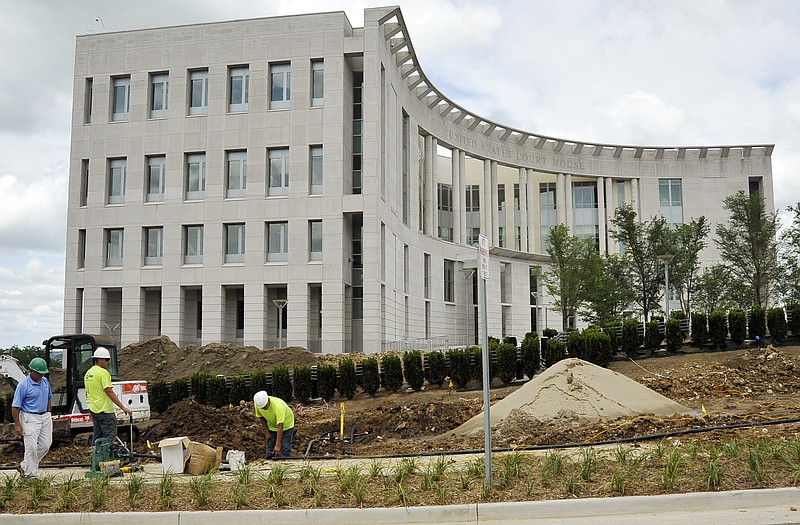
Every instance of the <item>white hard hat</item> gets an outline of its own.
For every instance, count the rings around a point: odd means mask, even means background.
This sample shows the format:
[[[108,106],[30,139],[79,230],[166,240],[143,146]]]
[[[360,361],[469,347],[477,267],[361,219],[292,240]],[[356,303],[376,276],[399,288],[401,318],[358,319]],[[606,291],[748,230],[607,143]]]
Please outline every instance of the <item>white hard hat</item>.
[[[254,405],[259,408],[264,408],[268,403],[268,393],[262,390],[255,393],[253,399]]]
[[[92,356],[93,359],[110,359],[110,354],[108,349],[104,347],[98,347]]]

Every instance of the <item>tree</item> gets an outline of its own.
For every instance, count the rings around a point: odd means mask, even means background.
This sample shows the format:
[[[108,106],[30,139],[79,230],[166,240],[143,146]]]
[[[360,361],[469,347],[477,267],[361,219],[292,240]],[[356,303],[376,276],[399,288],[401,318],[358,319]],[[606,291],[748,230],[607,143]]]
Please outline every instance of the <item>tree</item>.
[[[785,304],[794,303],[800,303],[800,201],[793,206],[788,206],[787,211],[793,213],[794,215],[791,225],[785,229],[781,235],[782,244],[780,252],[780,260],[784,274],[783,285],[781,290]]]
[[[551,259],[551,266],[549,271],[544,274],[544,282],[548,291],[555,299],[555,306],[561,310],[562,320],[562,330],[569,326],[569,317],[575,315],[579,307],[586,301],[587,289],[597,271],[599,258],[592,240],[583,240],[570,234],[566,225],[560,224],[550,230],[548,237],[548,245],[547,252]]]
[[[610,254],[605,257],[600,258],[600,268],[595,274],[595,279],[588,288],[586,305],[580,311],[581,316],[589,323],[603,326],[621,318],[624,310],[628,308],[634,300],[633,277],[630,264],[625,257],[614,254]]]
[[[775,213],[767,214],[763,197],[757,192],[748,196],[741,190],[724,200],[724,208],[730,212],[730,219],[727,225],[718,224],[716,228],[716,243],[725,266],[730,271],[732,279],[745,285],[749,291],[752,303],[763,308],[768,306],[772,295],[780,278],[780,267],[778,261],[778,244],[777,233],[779,226],[779,221]]]
[[[693,219],[690,223],[677,225],[671,234],[675,248],[675,256],[669,264],[670,288],[680,291],[680,300],[682,309],[687,312],[691,312],[691,302],[700,265],[699,253],[708,245],[706,241],[710,228],[704,216]]]
[[[636,213],[629,204],[616,209],[615,217],[612,222],[616,229],[611,233],[613,238],[622,244],[625,249],[625,255],[632,267],[635,303],[641,307],[644,319],[648,320],[650,313],[658,308],[664,284],[663,265],[656,256],[667,253],[674,253],[674,249],[669,244],[666,222],[663,217],[654,217],[649,221],[641,222],[637,220]]]

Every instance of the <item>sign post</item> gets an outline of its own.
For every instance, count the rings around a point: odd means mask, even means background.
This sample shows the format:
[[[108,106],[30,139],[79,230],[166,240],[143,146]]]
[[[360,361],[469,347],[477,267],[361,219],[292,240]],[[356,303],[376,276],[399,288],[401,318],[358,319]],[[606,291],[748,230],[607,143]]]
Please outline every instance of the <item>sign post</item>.
[[[490,405],[490,379],[489,368],[490,364],[488,342],[487,299],[486,284],[489,278],[489,241],[487,237],[479,234],[479,288],[482,329],[481,341],[482,345],[482,368],[483,390],[484,420],[485,454],[485,484],[487,488],[492,488],[492,457]]]

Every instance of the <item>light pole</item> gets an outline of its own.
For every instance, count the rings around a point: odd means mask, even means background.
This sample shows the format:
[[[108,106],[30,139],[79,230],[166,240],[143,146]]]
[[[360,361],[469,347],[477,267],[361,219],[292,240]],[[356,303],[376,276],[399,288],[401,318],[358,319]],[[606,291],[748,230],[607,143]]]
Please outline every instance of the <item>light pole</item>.
[[[471,280],[475,273],[475,268],[462,268],[459,270],[464,277],[466,282],[465,301],[466,327],[465,345],[469,346],[470,342],[470,318],[469,311],[471,306],[471,302],[469,298],[471,289]]]
[[[670,291],[669,286],[669,262],[674,258],[674,254],[663,254],[656,257],[664,263],[665,279],[665,319],[668,319],[670,314],[669,307],[669,295]]]
[[[276,299],[272,301],[279,310],[279,324],[278,328],[279,332],[278,347],[282,349],[283,331],[283,321],[282,323],[283,315],[283,310],[286,305],[288,301],[285,299]]]

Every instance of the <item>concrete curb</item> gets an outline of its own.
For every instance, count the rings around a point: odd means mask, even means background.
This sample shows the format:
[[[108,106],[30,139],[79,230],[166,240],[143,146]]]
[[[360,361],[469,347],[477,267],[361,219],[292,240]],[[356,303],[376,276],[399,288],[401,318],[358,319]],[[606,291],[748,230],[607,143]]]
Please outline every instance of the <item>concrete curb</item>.
[[[0,515],[0,524],[29,525],[44,523],[55,525],[142,525],[212,525],[240,523],[250,525],[294,525],[301,523],[312,525],[410,525],[434,523],[442,525],[521,523],[647,523],[651,525],[684,521],[690,523],[800,523],[800,488],[753,490],[610,498],[594,498],[532,502],[470,504],[436,507],[344,509],[208,511],[182,511],[151,513],[78,513],[60,514]]]

